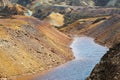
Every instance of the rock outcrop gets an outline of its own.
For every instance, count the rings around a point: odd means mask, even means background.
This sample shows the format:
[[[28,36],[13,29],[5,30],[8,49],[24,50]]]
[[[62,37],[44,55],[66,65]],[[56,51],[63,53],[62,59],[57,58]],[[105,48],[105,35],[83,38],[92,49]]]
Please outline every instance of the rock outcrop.
[[[111,49],[103,56],[101,60],[95,67],[90,75],[86,80],[120,80],[120,43],[116,44],[113,48],[109,48]]]
[[[62,5],[77,6],[82,6],[93,7],[97,6],[108,7],[120,7],[120,0],[9,0],[13,2],[13,3],[17,3],[20,4],[24,6],[26,6],[32,3],[37,2],[40,4],[51,5]]]
[[[11,18],[1,19],[0,20],[0,78],[12,78],[10,77],[15,76],[17,77],[28,73],[43,72],[49,69],[64,63],[74,58],[72,54],[71,50],[68,46],[71,41],[71,38],[60,32],[54,28],[49,24],[41,21],[33,17],[17,16],[12,16]]]
[[[56,27],[60,27],[64,25],[64,15],[63,15],[59,13],[55,13],[53,12],[45,18],[44,21],[47,22]]]
[[[96,6],[100,6],[113,7],[120,7],[120,0],[94,0]]]
[[[115,14],[115,13],[119,14],[120,13],[120,9],[119,8],[117,9],[115,8],[114,10],[113,7],[115,7],[119,7],[120,1],[118,0],[16,0],[16,1],[14,0],[9,0],[12,1],[14,3],[18,2],[17,3],[22,5],[26,7],[32,11],[33,12],[33,16],[38,17],[36,18],[43,19],[47,17],[47,16],[53,12],[59,13],[63,15],[64,15],[65,23],[64,21],[65,25],[64,26],[66,26],[68,24],[70,24],[77,20],[81,18],[92,17],[107,15]],[[107,7],[109,7],[108,8],[101,8],[101,7],[105,7],[103,6]],[[109,8],[110,7],[112,7],[113,8]],[[98,7],[99,5],[100,7]]]
[[[92,0],[24,0],[20,1],[22,0],[17,0],[17,3],[24,5],[26,5],[30,3],[31,2],[39,2],[40,4],[51,5],[64,5],[77,6],[94,6],[94,1]]]
[[[25,6],[33,12],[33,16],[43,20],[44,19],[47,17],[49,17],[50,14],[52,14],[52,12],[58,13],[63,15],[64,17],[64,25],[62,27],[72,23],[79,19],[83,18],[94,17],[99,16],[103,16],[115,14],[119,14],[120,13],[120,9],[118,8],[112,8],[114,7],[110,8],[109,7],[107,8],[102,8],[103,6],[105,4],[106,6],[108,2],[107,0],[103,1],[105,0],[100,1],[102,0],[21,0],[23,1],[19,0],[16,2],[24,6]],[[119,5],[119,2],[115,2],[118,3]],[[96,7],[95,5],[96,3]],[[99,5],[100,3],[101,5]],[[102,6],[101,8],[100,6],[101,6]]]
[[[20,15],[31,16],[32,15],[32,11],[31,11],[28,9],[27,8],[15,3],[12,3],[8,0],[1,0],[0,3],[0,16],[5,16],[3,17],[8,16],[6,17],[13,15]]]

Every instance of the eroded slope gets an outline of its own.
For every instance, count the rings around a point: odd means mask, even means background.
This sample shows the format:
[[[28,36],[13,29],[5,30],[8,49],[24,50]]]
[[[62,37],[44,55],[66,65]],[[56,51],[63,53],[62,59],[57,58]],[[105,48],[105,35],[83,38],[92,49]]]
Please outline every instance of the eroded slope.
[[[69,60],[73,59],[73,57],[71,53],[71,51],[68,47],[69,44],[71,40],[69,37],[61,33],[54,28],[48,24],[38,20],[38,19],[32,17],[18,16],[14,16],[8,19],[0,19],[0,78],[15,76],[23,74],[36,72],[39,71],[39,72],[47,70],[50,68],[57,66],[64,63]]]
[[[115,44],[119,42],[120,42],[120,26],[119,28],[120,22],[120,15],[114,15],[112,16],[107,16],[99,17],[91,18],[81,19],[70,25],[64,28],[60,29],[62,31],[68,34],[69,35],[85,35],[90,36],[96,39],[94,40],[99,43],[103,44],[109,47],[111,47]]]

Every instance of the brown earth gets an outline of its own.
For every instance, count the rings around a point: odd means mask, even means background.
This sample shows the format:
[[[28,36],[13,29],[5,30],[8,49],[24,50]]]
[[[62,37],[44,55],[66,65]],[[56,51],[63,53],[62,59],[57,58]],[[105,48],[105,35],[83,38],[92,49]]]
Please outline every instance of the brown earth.
[[[104,55],[100,61],[94,68],[90,75],[86,80],[120,80],[120,16],[119,14],[115,14],[117,15],[107,16],[91,18],[81,19],[64,28],[61,28],[60,30],[70,36],[79,35],[77,36],[82,35],[86,35],[94,38],[97,43],[107,46],[107,47],[111,49]]]
[[[56,27],[60,27],[64,25],[64,15],[63,15],[59,13],[55,13],[53,12],[45,18],[44,21],[47,22]]]
[[[60,30],[65,33],[71,36],[72,35],[85,35],[95,38],[95,41],[101,44],[103,44],[109,47],[111,47],[115,44],[120,42],[120,26],[119,28],[120,22],[120,15],[112,15],[114,16],[109,16],[99,17],[91,18],[81,19],[70,25],[64,28],[61,28]]]
[[[12,16],[14,17],[3,19],[1,17],[0,22],[0,78],[10,78],[13,76],[18,76],[23,75],[28,73],[43,72],[54,67],[64,63],[74,58],[72,54],[71,49],[67,46],[70,44],[71,40],[71,38],[60,32],[47,23],[41,21],[33,17],[17,16]]]

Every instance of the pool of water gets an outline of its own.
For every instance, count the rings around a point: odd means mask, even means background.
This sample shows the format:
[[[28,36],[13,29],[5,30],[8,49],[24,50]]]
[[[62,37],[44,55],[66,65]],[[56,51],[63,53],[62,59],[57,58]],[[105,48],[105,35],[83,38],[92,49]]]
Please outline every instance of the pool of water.
[[[33,80],[85,80],[86,78],[86,76],[87,78],[94,67],[100,60],[101,57],[105,54],[108,49],[108,48],[97,44],[93,41],[95,40],[89,37],[75,37],[72,44],[69,46],[71,47],[75,57],[75,59],[58,67],[47,73],[41,76],[34,77],[36,78]]]

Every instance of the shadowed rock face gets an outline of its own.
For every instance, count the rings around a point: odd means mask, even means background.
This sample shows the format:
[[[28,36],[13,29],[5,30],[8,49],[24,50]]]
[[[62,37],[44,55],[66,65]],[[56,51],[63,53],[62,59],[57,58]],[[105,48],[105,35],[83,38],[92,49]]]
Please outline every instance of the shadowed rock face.
[[[32,12],[26,8],[18,4],[11,2],[11,0],[10,1],[8,0],[1,0],[0,3],[0,16],[2,16],[7,17],[5,16],[9,17],[7,16],[18,15],[22,15],[31,16],[32,14]]]
[[[120,0],[94,0],[96,5],[97,6],[101,6],[114,7],[120,7]]]
[[[98,6],[106,6],[107,4],[110,0],[94,0],[97,7]]]
[[[1,0],[0,3],[0,11],[4,9],[7,5],[11,5],[11,2],[8,0]]]
[[[24,0],[20,1],[22,0],[17,0],[17,4],[18,3],[25,6],[31,2],[40,2],[38,3],[49,5],[47,4],[52,5],[56,4],[61,5],[65,5],[78,6],[94,6],[94,1],[90,0]]]
[[[45,19],[43,18],[49,17],[47,16],[53,12],[58,13],[59,13],[63,15],[64,15],[64,25],[62,26],[67,26],[67,25],[72,23],[81,18],[93,17],[100,16],[110,15],[114,14],[118,14],[120,13],[120,9],[114,8],[106,8],[96,7],[94,3],[96,3],[97,6],[101,6],[105,5],[103,6],[107,5],[107,4],[110,0],[109,1],[105,0],[100,1],[102,0],[21,0],[23,1],[19,0],[17,2],[17,3],[27,7],[29,9],[33,12],[33,16],[34,16],[40,19]],[[110,4],[111,6],[111,3]]]
[[[86,80],[120,80],[120,43],[118,44],[116,44],[113,48],[109,48],[111,49],[103,56],[101,60],[95,67],[90,75]]]
[[[37,19],[32,17],[18,16],[14,16],[10,18],[12,19],[0,19],[0,78],[8,77],[8,78],[12,76],[16,76],[24,74],[31,73],[39,71],[40,72],[44,72],[44,71],[59,65],[64,63],[68,61],[69,60],[73,59],[73,56],[71,51],[68,47],[69,44],[71,40],[72,39],[58,31],[50,25],[41,21],[40,21]]]
[[[102,7],[106,6],[111,7],[109,6],[114,7],[120,7],[119,2],[120,4],[120,1],[118,0],[10,0],[15,3],[16,2],[24,6],[25,6],[33,2],[39,2],[40,4],[44,4],[49,5],[47,4],[52,5],[56,4],[59,5],[64,5],[77,6],[87,6],[91,7],[98,6],[104,6]]]

